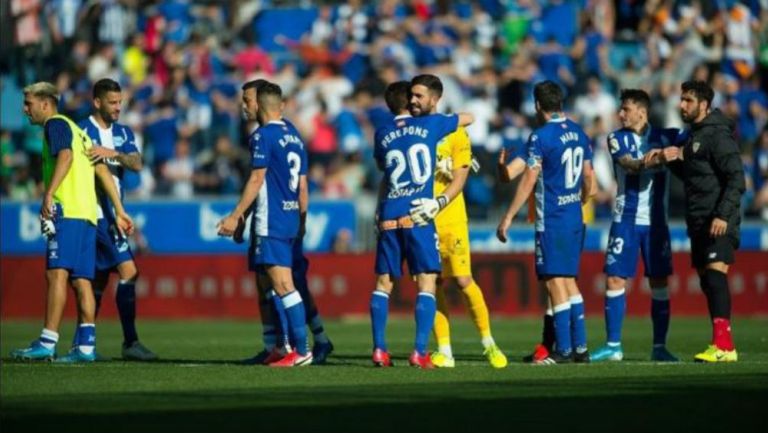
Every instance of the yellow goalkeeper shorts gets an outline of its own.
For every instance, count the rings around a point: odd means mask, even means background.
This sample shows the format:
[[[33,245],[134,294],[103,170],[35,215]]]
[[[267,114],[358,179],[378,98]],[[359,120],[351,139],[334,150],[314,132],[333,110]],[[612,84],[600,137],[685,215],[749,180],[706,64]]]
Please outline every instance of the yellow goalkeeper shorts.
[[[472,275],[469,242],[468,227],[468,223],[456,223],[438,226],[437,229],[439,240],[439,249],[442,265],[441,277],[459,277]]]

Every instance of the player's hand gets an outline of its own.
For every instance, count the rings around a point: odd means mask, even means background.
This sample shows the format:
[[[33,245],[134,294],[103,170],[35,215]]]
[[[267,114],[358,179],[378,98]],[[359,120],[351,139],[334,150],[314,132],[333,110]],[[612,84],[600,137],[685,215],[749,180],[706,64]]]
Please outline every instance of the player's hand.
[[[438,160],[436,170],[436,175],[442,176],[449,180],[453,180],[453,162],[451,157],[445,157]]]
[[[224,218],[217,224],[218,234],[220,236],[227,236],[225,237],[233,236],[238,224],[238,218],[231,214]]]
[[[101,146],[92,146],[88,151],[88,156],[92,163],[95,163],[109,158],[113,158],[118,155],[117,151]]]
[[[40,219],[41,227],[41,231],[42,235],[49,239],[53,238],[56,234],[56,230],[55,225],[52,219],[46,219],[41,217]]]
[[[116,214],[116,223],[118,230],[119,230],[126,235],[131,235],[134,231],[134,224],[132,220],[128,214],[124,213]]]
[[[414,223],[419,226],[424,226],[434,219],[441,209],[443,209],[448,203],[448,197],[441,195],[436,198],[419,198],[411,201],[411,208],[409,213]]]
[[[651,151],[644,155],[643,162],[644,167],[651,167],[659,163],[660,159],[660,154],[662,153],[662,149],[652,149]]]
[[[237,225],[232,235],[234,242],[240,244],[244,242],[244,235],[246,224],[246,219],[244,214],[237,219]],[[304,233],[304,229],[303,224],[301,224],[299,233],[300,239],[303,238]]]
[[[49,220],[53,220],[56,216],[56,208],[51,195],[45,195],[42,202],[41,206],[40,215],[41,219]]]
[[[500,166],[506,166],[507,154],[507,150],[506,148],[502,148],[500,152],[498,157],[497,164]]]
[[[479,172],[481,166],[479,160],[477,160],[475,156],[472,156],[471,161],[470,168],[472,172],[476,174],[477,173]]]
[[[662,154],[662,161],[666,162],[670,162],[680,158],[681,157],[679,148],[675,146],[670,146],[663,149]]]
[[[727,228],[728,224],[726,221],[719,218],[713,218],[710,229],[710,235],[713,237],[718,237],[723,235],[727,232]]]
[[[497,228],[497,233],[496,231],[497,239],[501,242],[505,244],[508,238],[506,233],[511,225],[512,220],[510,218],[504,217],[500,222]]]

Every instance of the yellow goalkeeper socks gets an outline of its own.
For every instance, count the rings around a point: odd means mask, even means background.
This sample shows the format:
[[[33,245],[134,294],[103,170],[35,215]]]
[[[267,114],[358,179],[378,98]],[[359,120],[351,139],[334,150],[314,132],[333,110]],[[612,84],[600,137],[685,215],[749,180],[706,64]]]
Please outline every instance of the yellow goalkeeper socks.
[[[493,345],[493,340],[491,337],[491,332],[489,314],[482,292],[476,282],[472,281],[471,284],[462,290],[463,295],[472,319],[482,338],[484,348],[488,344]]]
[[[449,314],[448,307],[446,302],[444,290],[439,287],[436,293],[437,309],[435,317],[433,332],[438,346],[438,350],[447,356],[451,357],[451,342],[450,337]]]

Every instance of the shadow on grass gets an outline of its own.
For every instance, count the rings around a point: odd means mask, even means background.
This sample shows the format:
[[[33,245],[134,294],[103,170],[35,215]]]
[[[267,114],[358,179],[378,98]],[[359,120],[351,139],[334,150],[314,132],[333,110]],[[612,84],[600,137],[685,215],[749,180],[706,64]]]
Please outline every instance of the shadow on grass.
[[[2,406],[2,432],[28,431],[31,424],[38,431],[53,429],[58,432],[142,432],[267,431],[272,428],[289,431],[335,432],[358,431],[366,433],[421,430],[483,432],[493,428],[503,432],[516,431],[690,431],[698,433],[709,431],[756,432],[763,421],[768,401],[768,375],[754,374],[692,381],[688,378],[599,379],[515,380],[486,382],[383,385],[282,387],[164,393],[134,393],[62,395],[6,400]]]

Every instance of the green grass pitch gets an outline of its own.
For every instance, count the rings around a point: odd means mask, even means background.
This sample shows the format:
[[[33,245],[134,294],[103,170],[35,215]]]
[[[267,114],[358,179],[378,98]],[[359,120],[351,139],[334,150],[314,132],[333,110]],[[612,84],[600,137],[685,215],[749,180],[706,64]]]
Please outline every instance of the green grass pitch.
[[[650,319],[632,318],[625,323],[624,344],[626,360],[620,363],[530,367],[519,362],[541,335],[538,319],[494,320],[494,336],[511,361],[507,369],[495,370],[485,363],[473,325],[465,319],[454,321],[452,331],[457,365],[455,369],[424,371],[407,367],[406,358],[412,345],[413,321],[408,317],[390,320],[388,336],[396,367],[378,370],[370,365],[370,330],[367,320],[331,321],[325,326],[337,349],[326,366],[286,369],[236,365],[236,361],[255,354],[260,345],[259,321],[139,321],[141,340],[163,358],[155,363],[100,362],[90,365],[61,365],[9,362],[7,353],[37,337],[39,322],[3,321],[1,325],[0,431],[163,432],[294,431],[372,432],[451,431],[481,432],[568,431],[731,432],[764,431],[768,401],[768,319],[734,318],[734,332],[741,360],[733,364],[703,365],[689,362],[709,341],[710,326],[705,318],[673,318],[669,348],[687,361],[673,366],[650,363]],[[119,357],[120,329],[118,322],[106,321],[98,325],[98,349],[102,355]],[[600,316],[588,319],[589,346],[597,347],[605,337]],[[59,352],[67,348],[73,325],[65,322]]]

